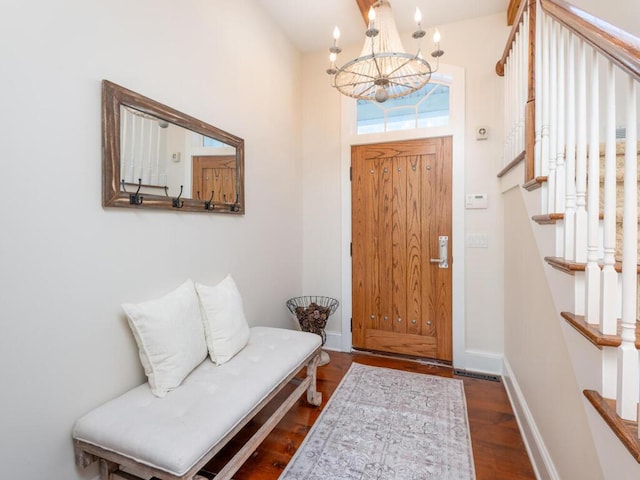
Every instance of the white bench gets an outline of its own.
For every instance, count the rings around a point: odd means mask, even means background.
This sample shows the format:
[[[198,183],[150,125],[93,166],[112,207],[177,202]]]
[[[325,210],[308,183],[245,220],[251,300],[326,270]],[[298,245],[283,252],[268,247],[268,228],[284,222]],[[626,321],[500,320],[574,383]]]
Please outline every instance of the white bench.
[[[321,341],[318,335],[298,331],[265,327],[252,327],[247,345],[227,363],[217,366],[207,359],[192,372],[179,387],[162,398],[152,395],[148,384],[141,385],[95,409],[78,420],[72,430],[77,465],[85,467],[98,460],[101,480],[148,478],[152,477],[164,480],[194,480],[204,478],[197,474],[234,435],[238,433],[283,387],[293,380],[301,369],[306,367],[306,376],[272,415],[216,476],[216,480],[230,479],[256,448],[305,392],[309,403],[320,406],[323,395],[316,391],[316,370],[321,350]]]

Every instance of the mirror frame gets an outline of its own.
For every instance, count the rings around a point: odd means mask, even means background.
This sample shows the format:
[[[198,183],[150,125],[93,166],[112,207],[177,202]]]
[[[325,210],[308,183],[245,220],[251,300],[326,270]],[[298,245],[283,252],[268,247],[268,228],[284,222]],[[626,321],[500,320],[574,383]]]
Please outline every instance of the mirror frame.
[[[102,80],[102,203],[104,207],[148,208],[178,211],[212,212],[243,215],[245,211],[244,184],[244,140],[238,137],[181,112],[106,80]],[[236,178],[238,199],[236,203],[209,202],[205,199],[180,198],[180,202],[174,202],[175,197],[143,193],[138,196],[143,198],[141,203],[133,202],[134,192],[121,190],[121,160],[120,156],[121,146],[121,106],[127,106],[202,135],[218,140],[236,149]],[[181,207],[173,206],[180,203]]]

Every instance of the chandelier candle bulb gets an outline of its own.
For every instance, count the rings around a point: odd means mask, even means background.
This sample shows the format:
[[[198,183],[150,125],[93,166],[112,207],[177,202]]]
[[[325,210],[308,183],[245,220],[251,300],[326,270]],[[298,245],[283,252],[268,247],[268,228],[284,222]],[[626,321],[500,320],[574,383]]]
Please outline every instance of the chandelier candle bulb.
[[[369,22],[368,28],[366,32],[365,31],[366,36],[372,38],[377,36],[379,32],[379,30],[375,28],[376,13],[374,8],[373,5],[370,9],[368,14]]]
[[[415,16],[414,14],[414,19],[417,25],[417,29],[412,35],[414,39],[419,39],[425,36],[426,32],[421,28],[422,15],[420,10],[416,6]]]
[[[331,52],[329,58],[330,62],[330,66],[327,70],[326,72],[331,75],[335,75],[337,73],[337,69],[336,68],[335,63],[337,56],[336,52]]]
[[[443,55],[444,53],[440,48],[440,43],[441,37],[440,33],[438,29],[437,28],[434,34],[433,39],[433,40],[436,46],[436,50],[431,54],[433,57],[437,59]]]
[[[338,47],[337,43],[340,37],[340,31],[338,27],[336,26],[333,31],[333,45],[330,47],[329,51],[333,54],[337,54],[341,52],[341,48]]]

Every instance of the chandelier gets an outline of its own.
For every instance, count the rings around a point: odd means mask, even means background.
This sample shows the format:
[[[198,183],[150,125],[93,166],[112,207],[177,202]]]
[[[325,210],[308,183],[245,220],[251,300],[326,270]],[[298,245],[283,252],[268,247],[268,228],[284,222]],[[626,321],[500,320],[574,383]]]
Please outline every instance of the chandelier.
[[[383,102],[390,98],[402,97],[418,90],[428,83],[433,72],[438,71],[439,59],[444,53],[439,47],[440,35],[437,29],[433,38],[436,48],[430,55],[436,59],[435,69],[421,56],[420,41],[427,33],[421,28],[422,15],[417,7],[414,19],[417,24],[417,29],[411,36],[419,42],[416,54],[409,54],[404,51],[393,17],[390,2],[386,0],[379,0],[370,8],[368,16],[369,20],[364,46],[360,56],[338,67],[335,62],[341,50],[338,46],[340,31],[336,25],[333,34],[333,44],[330,49],[330,58],[331,66],[326,72],[333,77],[333,85],[340,93],[357,99],[372,100]]]

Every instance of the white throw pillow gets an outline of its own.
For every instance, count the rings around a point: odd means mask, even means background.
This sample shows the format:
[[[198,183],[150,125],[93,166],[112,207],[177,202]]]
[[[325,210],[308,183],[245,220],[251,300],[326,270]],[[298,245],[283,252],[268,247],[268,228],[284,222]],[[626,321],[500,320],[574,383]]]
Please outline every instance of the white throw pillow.
[[[207,350],[200,307],[194,284],[190,278],[179,287],[161,298],[137,304],[124,303],[122,307],[126,313],[139,349],[139,356],[153,394],[159,397],[165,396],[167,392],[179,386],[186,376],[207,357]]]
[[[212,361],[219,365],[226,363],[247,344],[249,337],[249,328],[244,313],[241,296],[231,275],[227,275],[220,283],[213,287],[196,283],[196,287],[203,309],[204,328],[209,352]]]

